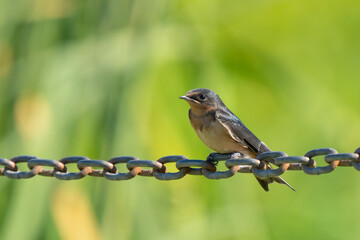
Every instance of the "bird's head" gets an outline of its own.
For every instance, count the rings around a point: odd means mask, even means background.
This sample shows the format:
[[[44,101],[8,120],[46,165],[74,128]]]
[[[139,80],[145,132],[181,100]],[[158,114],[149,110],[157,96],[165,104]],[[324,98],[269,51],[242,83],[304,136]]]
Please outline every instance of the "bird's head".
[[[180,99],[183,99],[187,101],[195,113],[202,115],[201,113],[205,113],[211,110],[215,109],[221,105],[223,105],[222,101],[216,93],[208,89],[202,88],[197,89],[189,90],[185,96],[181,96]]]

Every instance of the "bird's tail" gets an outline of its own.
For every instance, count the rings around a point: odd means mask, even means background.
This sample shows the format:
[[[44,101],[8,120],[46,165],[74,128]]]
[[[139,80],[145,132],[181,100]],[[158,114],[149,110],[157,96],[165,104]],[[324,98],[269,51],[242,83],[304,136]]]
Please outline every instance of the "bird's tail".
[[[268,184],[273,183],[274,181],[278,183],[287,185],[290,188],[294,191],[296,191],[292,186],[287,183],[284,179],[279,176],[275,177],[272,177],[261,179],[257,177],[256,178],[265,191],[269,191]],[[266,163],[266,168],[272,169],[272,168],[270,164]]]
[[[273,177],[262,179],[256,177],[256,178],[265,191],[269,191],[268,184],[273,183],[274,181],[278,183],[287,185],[290,188],[294,191],[296,191],[292,186],[287,183],[284,179],[278,176],[277,177]]]

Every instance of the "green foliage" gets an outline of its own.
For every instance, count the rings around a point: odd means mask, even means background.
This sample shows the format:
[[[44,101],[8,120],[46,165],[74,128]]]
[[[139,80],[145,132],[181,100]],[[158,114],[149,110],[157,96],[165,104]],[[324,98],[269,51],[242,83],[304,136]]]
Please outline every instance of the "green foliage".
[[[79,1],[45,0],[19,1],[0,0],[0,158],[26,154],[55,159],[72,155],[82,155],[97,159],[108,159],[115,156],[130,155],[153,160],[165,155],[181,154],[193,158],[204,159],[211,151],[198,138],[188,122],[187,113],[189,106],[177,98],[193,88],[205,87],[216,91],[232,111],[239,116],[250,129],[272,149],[284,151],[291,155],[301,155],[314,148],[331,146],[341,152],[351,152],[360,146],[359,78],[360,34],[358,30],[360,2],[354,0],[336,1],[263,1],[205,0],[155,1],[135,0]],[[227,180],[208,180],[203,177],[186,176],[183,180],[167,182],[141,177],[124,182],[113,182],[90,177],[74,182],[64,182],[39,176],[30,180],[12,180],[0,177],[0,239],[252,239],[353,239],[360,234],[357,224],[360,196],[358,181],[359,173],[352,169],[341,168],[330,174],[317,177],[298,172],[287,172],[283,177],[297,189],[296,193],[280,185],[271,184],[269,193],[265,193],[251,175],[239,174]]]

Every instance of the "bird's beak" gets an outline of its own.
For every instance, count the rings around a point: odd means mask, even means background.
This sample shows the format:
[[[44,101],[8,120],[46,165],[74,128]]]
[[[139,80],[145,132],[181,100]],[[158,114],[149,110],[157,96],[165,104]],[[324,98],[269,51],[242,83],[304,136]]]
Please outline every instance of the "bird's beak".
[[[199,102],[194,99],[187,96],[182,96],[178,98],[186,100],[188,103],[190,102],[199,104]]]
[[[189,100],[191,99],[186,96],[180,96],[179,99]]]

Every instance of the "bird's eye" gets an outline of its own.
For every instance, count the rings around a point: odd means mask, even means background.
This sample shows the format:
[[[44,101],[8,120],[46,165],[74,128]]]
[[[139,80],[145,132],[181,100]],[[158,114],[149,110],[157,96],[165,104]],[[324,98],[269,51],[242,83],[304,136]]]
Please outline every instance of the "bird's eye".
[[[199,97],[200,100],[205,100],[206,98],[207,97],[203,94],[200,94]]]

